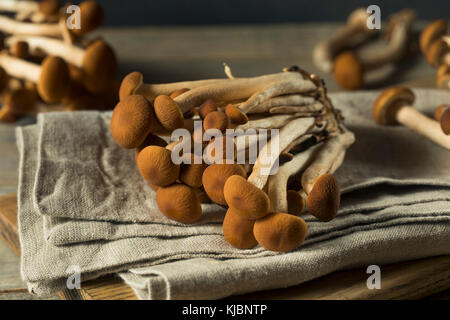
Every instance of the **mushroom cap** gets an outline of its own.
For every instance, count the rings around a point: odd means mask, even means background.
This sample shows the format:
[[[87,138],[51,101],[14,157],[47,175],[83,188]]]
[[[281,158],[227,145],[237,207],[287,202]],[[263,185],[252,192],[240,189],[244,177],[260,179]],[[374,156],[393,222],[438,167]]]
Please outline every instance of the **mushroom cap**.
[[[118,65],[114,50],[102,40],[96,40],[88,46],[84,54],[82,63],[84,75],[84,84],[87,90],[93,93],[102,93],[107,91],[112,86],[117,74]]]
[[[255,221],[253,232],[258,243],[263,247],[268,250],[279,252],[284,252],[292,250],[298,247],[305,240],[308,231],[308,227],[305,221],[299,217],[290,214],[282,213],[272,213],[260,219]]]
[[[47,17],[51,17],[55,16],[59,14],[60,6],[59,0],[41,0],[39,3],[39,10],[43,15]]]
[[[68,94],[69,88],[70,78],[69,69],[65,61],[59,57],[51,56],[47,56],[43,61],[41,65],[41,69],[38,82],[38,90],[39,94],[44,101],[48,103],[58,103]]]
[[[224,185],[228,178],[234,175],[238,175],[245,178],[246,174],[242,166],[238,164],[212,164],[205,169],[202,176],[202,183],[206,193],[212,201],[221,205],[226,205],[227,203],[224,196]]]
[[[154,108],[156,117],[161,125],[166,129],[172,131],[176,129],[184,127],[184,120],[183,115],[177,103],[173,99],[166,95],[160,95],[155,98],[154,103]]]
[[[98,28],[103,22],[104,16],[102,7],[95,1],[84,1],[79,5],[80,9],[80,29],[73,29],[72,31],[77,35],[82,35],[86,33],[94,30]]]
[[[173,184],[173,185],[158,188],[156,192],[156,201],[161,212],[167,217],[172,220],[187,224],[193,223],[200,219],[202,212],[200,201],[194,189],[182,184]]]
[[[449,73],[439,74],[437,76],[437,86],[440,88],[449,89],[450,87],[450,71]]]
[[[11,54],[15,57],[19,58],[20,59],[27,59],[29,56],[29,46],[27,42],[25,41],[17,41],[12,45],[11,50]]]
[[[441,64],[438,69],[437,71],[437,75],[438,77],[450,74],[450,65],[445,64]]]
[[[350,51],[340,53],[334,60],[333,74],[335,81],[343,88],[349,90],[354,90],[362,88],[364,84],[364,72],[363,67],[356,54]]]
[[[119,99],[121,100],[126,97],[130,95],[133,95],[138,87],[143,84],[143,77],[142,73],[138,72],[132,72],[130,73],[124,77],[121,83],[119,91]]]
[[[9,106],[5,105],[3,105],[1,109],[0,107],[0,121],[2,122],[6,122],[11,123],[16,121],[17,119],[17,118],[12,111]]]
[[[209,166],[205,162],[197,163],[201,161],[193,161],[197,157],[193,154],[185,154],[183,158],[190,159],[189,163],[182,163],[180,173],[180,180],[187,185],[192,187],[199,188],[202,186],[202,178],[204,170]],[[201,158],[197,160],[202,160]]]
[[[142,96],[138,95],[131,95],[119,102],[114,109],[111,120],[110,127],[111,133],[116,142],[121,146],[128,149],[139,147],[144,141],[147,136],[154,127],[156,121],[151,103]]]
[[[420,38],[420,48],[423,53],[427,52],[430,45],[432,43],[436,40],[447,33],[447,21],[442,19],[439,20],[433,21],[432,23],[428,24],[425,28],[421,33]]]
[[[249,182],[242,176],[234,175],[228,178],[224,186],[224,197],[229,207],[233,209],[235,213],[240,215],[245,218],[250,219],[258,219],[263,217],[268,214],[270,206],[270,200],[266,193]]]
[[[444,57],[446,53],[450,52],[450,49],[446,42],[440,39],[439,39],[430,44],[428,49],[426,53],[426,58],[429,64],[434,67],[436,68],[441,65],[443,58]]]
[[[137,158],[138,169],[145,180],[153,184],[162,187],[164,187],[174,183],[178,179],[180,171],[180,166],[172,162],[171,155],[171,151],[159,146],[149,146],[140,151]]]
[[[340,204],[340,196],[339,185],[334,175],[330,174],[323,174],[316,180],[313,187],[311,191],[308,195],[306,202],[306,206],[309,213],[324,222],[332,220],[336,215],[338,211]]]
[[[205,131],[211,129],[216,129],[222,132],[223,133],[225,133],[227,128],[229,128],[229,120],[227,116],[224,112],[218,111],[212,111],[207,114],[203,121],[203,127]]]
[[[37,96],[36,91],[24,88],[18,88],[20,89],[13,90],[4,95],[4,104],[8,106],[13,114],[18,117],[23,116],[33,110],[36,104],[37,100]]]
[[[287,192],[288,212],[290,214],[298,215],[302,212],[305,206],[305,202],[302,196],[297,191],[293,190],[288,190]]]
[[[226,241],[234,247],[241,249],[249,249],[254,247],[258,244],[253,234],[253,229],[255,221],[246,219],[237,214],[233,212],[233,209],[229,208],[224,218],[223,225],[222,224],[224,239],[225,237]]]
[[[449,106],[450,105],[442,104],[435,109],[434,115],[434,119],[439,122],[443,113]]]
[[[450,108],[448,105],[447,107],[443,112],[440,118],[440,124],[443,132],[447,135],[449,135],[450,133]]]
[[[205,161],[209,164],[216,163],[225,163],[225,160],[231,160],[227,163],[233,163],[237,156],[237,148],[235,143],[233,137],[224,135],[219,137],[213,137],[209,143],[206,146],[204,150]],[[227,142],[232,142],[233,146],[232,154],[227,154]],[[216,156],[217,150],[218,152]]]
[[[183,88],[172,92],[169,96],[170,98],[174,99],[178,96],[190,90],[191,89],[185,88]]]
[[[238,125],[247,123],[248,122],[248,118],[246,114],[241,111],[235,106],[231,104],[228,104],[225,109],[225,112],[226,114],[232,122],[238,124]]]
[[[9,82],[9,76],[5,70],[1,67],[0,68],[0,93],[4,91],[8,86]]]
[[[202,119],[204,119],[208,113],[213,112],[218,110],[214,100],[210,99],[208,99],[200,106],[198,111],[199,115]]]
[[[381,125],[391,125],[397,123],[396,118],[396,114],[399,108],[405,105],[412,105],[415,99],[414,93],[408,88],[404,87],[396,86],[387,89],[380,94],[374,103],[373,108],[373,115],[376,122]]]
[[[152,145],[159,146],[164,148],[168,145],[166,141],[160,137],[151,133],[149,133],[143,142],[136,148],[135,149],[135,157],[137,160],[137,157],[140,151],[146,147]]]

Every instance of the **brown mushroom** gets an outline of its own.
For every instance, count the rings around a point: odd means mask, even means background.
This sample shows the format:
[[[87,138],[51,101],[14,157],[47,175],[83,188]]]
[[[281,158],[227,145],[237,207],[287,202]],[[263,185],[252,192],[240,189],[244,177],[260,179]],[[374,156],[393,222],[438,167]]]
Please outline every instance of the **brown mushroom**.
[[[71,30],[77,35],[82,35],[94,30],[98,28],[103,22],[104,14],[101,6],[95,1],[84,1],[79,5],[80,11],[80,29],[75,29]]]
[[[168,96],[164,95],[159,95],[154,101],[154,109],[156,117],[161,125],[166,129],[172,131],[176,129],[184,127],[184,120],[183,115],[180,109],[177,104],[173,99]]]
[[[159,146],[165,148],[168,144],[165,140],[158,136],[151,133],[149,133],[143,142],[136,148],[135,149],[135,158],[137,161],[137,157],[140,151],[146,147],[152,145]]]
[[[234,123],[240,125],[244,124],[248,122],[248,118],[246,114],[240,111],[239,108],[238,108],[232,104],[228,104],[226,107],[225,112],[229,119]]]
[[[408,88],[404,87],[392,87],[382,92],[373,105],[373,115],[376,122],[381,125],[390,125],[400,123],[435,142],[445,148],[450,149],[450,137],[444,134],[440,127],[439,123],[426,116],[412,107],[412,105],[415,99],[414,93]]]
[[[255,238],[261,246],[268,250],[280,252],[284,252],[292,250],[298,247],[302,243],[303,243],[307,235],[308,229],[306,222],[301,218],[290,214],[282,213],[271,213],[262,218],[255,221],[253,230]]]
[[[221,205],[226,205],[227,201],[225,200],[224,191],[224,186],[228,178],[234,175],[237,175],[246,178],[246,174],[242,166],[238,164],[212,164],[204,170],[202,177],[202,181],[205,191],[211,200]]]
[[[212,99],[208,99],[200,106],[198,112],[201,119],[205,119],[206,115],[210,113],[218,110],[216,105],[214,101]]]
[[[8,106],[11,111],[16,117],[20,117],[31,113],[35,109],[38,97],[35,91],[31,89],[25,88],[19,88],[7,92],[4,96],[4,102],[3,100],[4,105]]]
[[[234,247],[241,249],[249,249],[254,247],[258,244],[253,234],[253,229],[255,221],[246,219],[235,213],[229,208],[224,218],[223,225],[223,233],[226,241]]]
[[[420,47],[421,51],[425,54],[427,53],[430,46],[434,42],[439,39],[447,33],[447,21],[442,19],[436,20],[431,23],[427,25],[421,33],[420,38]]]
[[[170,93],[169,97],[173,99],[182,94],[190,90],[187,88],[181,88],[183,89],[176,90],[171,93]]]
[[[209,112],[205,117],[203,121],[203,127],[205,131],[212,129],[216,129],[219,130],[223,135],[227,131],[225,130],[229,128],[230,124],[229,120],[227,116],[224,112],[218,111],[212,111],[214,112]]]
[[[304,210],[305,206],[305,202],[302,196],[295,190],[288,190],[287,192],[288,212],[289,214],[298,215]]]
[[[437,86],[440,88],[446,89],[450,89],[450,65],[443,64],[438,68],[437,75]]]
[[[202,212],[200,201],[194,189],[182,184],[175,184],[165,187],[159,187],[156,192],[156,201],[161,212],[167,217],[172,220],[187,224],[193,223],[200,219]]]
[[[27,42],[23,41],[16,41],[18,42],[14,43],[10,50],[11,50],[11,55],[17,58],[22,59],[27,59],[29,56],[29,47]]]
[[[171,151],[165,148],[157,146],[148,146],[139,152],[137,159],[138,168],[143,178],[151,183],[160,187],[164,187],[174,183],[179,178],[180,166],[174,163],[171,158]]]
[[[207,164],[202,161],[201,157],[197,157],[193,154],[182,155],[184,159],[188,159],[190,161],[183,162],[181,165],[180,176],[180,180],[187,185],[192,187],[199,188],[202,186],[202,179],[203,173],[207,167]]]
[[[444,109],[441,113],[439,123],[440,121],[441,128],[443,132],[447,135],[449,135],[450,133],[450,106],[448,105],[446,105]]]

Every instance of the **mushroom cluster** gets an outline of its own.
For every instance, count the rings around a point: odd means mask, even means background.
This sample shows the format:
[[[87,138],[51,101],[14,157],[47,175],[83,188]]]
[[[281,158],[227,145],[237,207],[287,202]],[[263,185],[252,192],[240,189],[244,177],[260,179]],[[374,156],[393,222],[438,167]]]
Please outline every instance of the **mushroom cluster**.
[[[89,32],[99,27],[103,20],[103,10],[96,1],[82,1],[79,6],[79,20],[73,29],[69,29],[67,21],[71,19],[70,2],[62,7],[58,0],[43,0],[39,2],[29,1],[0,1],[0,10],[10,15],[0,16],[0,93],[3,106],[0,112],[0,121],[14,121],[25,115],[50,110],[110,109],[118,102],[119,83],[116,79],[117,67],[117,60],[113,50],[104,40],[85,37]]]
[[[406,54],[410,51],[413,42],[412,29],[416,16],[415,12],[409,9],[405,9],[398,12],[390,17],[386,31],[381,33],[376,29],[367,29],[367,23],[369,16],[365,8],[355,10],[350,16],[347,25],[341,29],[329,39],[316,45],[313,52],[313,60],[316,66],[321,70],[328,73],[332,73],[335,80],[343,89],[352,90],[363,88],[367,82],[367,77],[370,73],[388,66],[393,66],[404,58]],[[383,45],[374,47],[367,51],[362,51],[357,48],[368,43],[368,40],[374,40],[377,38],[382,38]]]
[[[420,47],[428,62],[431,66],[437,69],[437,86],[440,88],[450,89],[450,35],[448,35],[448,28],[447,21],[440,19],[432,22],[425,27],[420,36]]]
[[[343,124],[343,118],[338,110],[333,107],[321,79],[296,67],[286,68],[280,73],[245,78],[234,77],[229,67],[225,65],[226,78],[159,84],[145,84],[141,72],[129,73],[122,81],[119,92],[120,100],[113,112],[110,125],[112,137],[123,148],[134,149],[137,167],[142,176],[156,193],[156,201],[161,212],[169,218],[182,223],[195,223],[202,215],[201,203],[212,202],[228,208],[223,223],[223,233],[226,240],[235,248],[248,249],[258,245],[273,251],[288,251],[296,248],[305,240],[308,224],[299,216],[306,211],[325,223],[336,216],[340,201],[339,185],[333,174],[343,162],[347,148],[354,142],[355,137]],[[187,138],[173,138],[178,129],[187,133]]]

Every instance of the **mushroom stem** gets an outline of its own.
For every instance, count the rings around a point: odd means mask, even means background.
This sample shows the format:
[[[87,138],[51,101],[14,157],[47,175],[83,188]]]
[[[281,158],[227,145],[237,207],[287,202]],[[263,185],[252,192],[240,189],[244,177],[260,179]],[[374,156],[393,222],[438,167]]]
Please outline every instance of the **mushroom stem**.
[[[450,150],[450,136],[445,135],[441,129],[440,125],[438,122],[431,119],[415,109],[410,106],[403,106],[398,109],[395,115],[396,120],[400,123],[422,135],[426,137],[445,148]]]
[[[292,106],[290,105],[273,107],[268,111],[273,114],[280,113],[286,113],[307,114],[315,114],[319,113],[323,110],[324,106],[320,103],[313,103],[315,104],[300,106]]]
[[[53,37],[61,37],[62,31],[59,23],[34,23],[20,22],[10,18],[4,16],[0,16],[0,30],[6,33],[14,34],[35,35],[39,35]]]
[[[0,66],[11,76],[21,79],[30,81],[38,84],[41,68],[39,65],[16,58],[10,56],[4,53],[0,53]]]
[[[242,130],[251,129],[263,129],[276,128],[280,128],[285,125],[288,121],[295,117],[295,114],[281,114],[283,115],[278,115],[266,117],[258,118],[260,119],[250,119],[247,123],[240,125],[235,126],[234,128],[237,129],[244,129]]]
[[[7,0],[3,0],[1,1],[0,2],[0,11],[16,12],[23,11],[37,11],[39,7],[39,3],[35,1],[27,1]]]
[[[289,95],[285,95],[271,98],[259,104],[253,108],[249,113],[263,113],[267,112],[274,107],[285,106],[303,106],[312,105],[316,101],[313,97],[296,94],[291,94]]]

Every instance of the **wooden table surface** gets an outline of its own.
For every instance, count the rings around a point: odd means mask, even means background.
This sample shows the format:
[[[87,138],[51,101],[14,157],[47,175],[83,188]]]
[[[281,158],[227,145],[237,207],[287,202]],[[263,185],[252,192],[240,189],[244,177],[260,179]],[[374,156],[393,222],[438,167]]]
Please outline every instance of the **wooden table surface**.
[[[324,78],[330,90],[334,91],[338,89],[332,78],[319,72],[312,63],[311,56],[312,48],[318,40],[329,36],[339,24],[322,24],[313,24],[251,25],[199,27],[154,27],[103,29],[99,32],[116,50],[120,63],[120,72],[121,76],[131,71],[142,71],[146,82],[166,82],[217,77],[224,77],[222,61],[229,64],[235,76],[251,76],[280,71],[283,67],[297,65]],[[15,144],[14,125],[0,123],[0,195],[17,191],[17,177],[18,155]],[[26,292],[24,283],[20,280],[19,267],[19,259],[7,246],[0,242],[0,299],[37,299]],[[409,60],[397,75],[382,85],[410,82],[416,86],[427,87],[434,87],[435,70],[430,67],[420,55]],[[22,125],[35,121],[31,118],[22,120],[17,124]],[[47,299],[59,299],[56,295]]]

